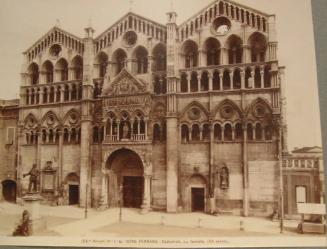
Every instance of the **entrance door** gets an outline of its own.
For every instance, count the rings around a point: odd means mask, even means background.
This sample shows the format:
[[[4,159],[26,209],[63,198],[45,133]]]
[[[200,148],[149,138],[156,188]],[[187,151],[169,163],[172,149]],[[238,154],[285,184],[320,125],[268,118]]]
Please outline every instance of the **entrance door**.
[[[11,180],[6,180],[2,182],[2,194],[4,199],[9,202],[16,202],[16,182]]]
[[[204,212],[205,208],[204,193],[204,188],[191,188],[192,202],[192,212]]]
[[[79,185],[69,185],[69,205],[75,205],[79,203]]]
[[[126,207],[136,208],[140,208],[142,203],[143,189],[143,177],[141,176],[124,176],[123,179],[123,206]]]
[[[296,186],[296,203],[304,203],[308,202],[305,200],[307,199],[306,196],[306,187],[304,186]]]

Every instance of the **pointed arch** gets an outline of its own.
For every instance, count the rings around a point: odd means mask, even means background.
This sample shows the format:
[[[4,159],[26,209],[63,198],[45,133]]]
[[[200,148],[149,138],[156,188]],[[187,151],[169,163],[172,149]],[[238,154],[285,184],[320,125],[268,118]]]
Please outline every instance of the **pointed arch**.
[[[252,102],[247,108],[245,112],[246,115],[248,116],[258,104],[265,107],[266,110],[268,111],[267,114],[272,115],[273,111],[271,106],[268,101],[268,100],[264,99],[266,98],[259,97],[258,98],[252,101]]]
[[[233,101],[229,99],[224,99],[226,100],[221,101],[217,106],[215,110],[215,115],[221,110],[223,106],[228,105],[232,106],[235,111],[236,111],[239,116],[241,116],[243,112],[239,106]]]
[[[193,107],[197,107],[206,115],[207,119],[210,115],[209,111],[200,103],[196,101],[193,101],[187,105],[183,110],[180,115],[180,117],[183,117],[186,113],[189,110]]]

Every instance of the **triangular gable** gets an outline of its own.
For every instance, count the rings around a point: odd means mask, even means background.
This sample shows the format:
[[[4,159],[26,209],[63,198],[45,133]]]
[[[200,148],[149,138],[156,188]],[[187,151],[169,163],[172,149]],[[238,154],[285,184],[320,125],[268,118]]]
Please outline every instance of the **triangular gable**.
[[[146,92],[146,84],[143,82],[134,77],[129,71],[124,68],[114,79],[110,82],[105,83],[103,93],[103,95],[125,95],[138,93],[142,93]]]
[[[271,15],[261,11],[257,10],[253,8],[236,2],[231,0],[215,0],[209,4],[196,13],[186,20],[179,25],[178,26],[179,28],[184,26],[188,24],[190,22],[202,15],[204,16],[206,12],[217,5],[218,10],[217,11],[219,14],[219,5],[222,1],[223,4],[227,4],[234,7],[235,8],[243,9],[245,11],[249,11],[247,12],[253,13],[262,17],[267,18]]]
[[[29,60],[33,60],[38,54],[52,45],[56,43],[61,44],[66,47],[68,47],[78,52],[78,53],[82,53],[83,49],[83,40],[80,38],[68,32],[63,30],[56,26],[51,29],[36,42],[29,48],[23,54],[27,54],[29,58]]]
[[[166,26],[155,21],[149,19],[143,16],[136,14],[132,12],[129,12],[120,18],[113,24],[99,35],[94,39],[97,41],[98,41],[102,39],[108,33],[116,29],[116,28],[119,24],[123,23],[131,17],[133,18],[140,19],[144,20],[145,21],[161,28],[165,30]]]

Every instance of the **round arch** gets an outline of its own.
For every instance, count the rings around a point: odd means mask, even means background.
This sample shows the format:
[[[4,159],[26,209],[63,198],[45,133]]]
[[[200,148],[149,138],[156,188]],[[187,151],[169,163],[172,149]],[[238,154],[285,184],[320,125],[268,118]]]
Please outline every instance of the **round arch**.
[[[106,161],[105,168],[110,172],[108,176],[108,202],[109,206],[118,206],[120,198],[124,207],[128,207],[139,208],[143,207],[144,201],[144,196],[146,195],[149,197],[145,191],[145,183],[143,162],[141,157],[135,151],[125,148],[120,149],[116,150],[110,154]]]
[[[16,181],[9,179],[5,179],[7,180],[2,181],[2,195],[4,199],[5,200],[9,202],[16,202],[16,196],[17,186]]]

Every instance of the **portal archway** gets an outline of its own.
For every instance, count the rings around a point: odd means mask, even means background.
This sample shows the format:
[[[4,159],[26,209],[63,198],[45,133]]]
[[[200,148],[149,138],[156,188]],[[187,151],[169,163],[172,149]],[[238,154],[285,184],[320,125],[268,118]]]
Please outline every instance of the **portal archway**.
[[[142,160],[138,154],[132,150],[123,148],[115,151],[109,156],[106,163],[106,167],[109,171],[108,192],[108,202],[109,206],[118,206],[121,199],[123,207],[137,208],[141,208],[144,201],[144,173],[143,164]]]
[[[16,194],[17,186],[15,181],[11,180],[7,179],[9,180],[6,180],[2,181],[2,194],[4,199],[9,202],[16,202]]]

